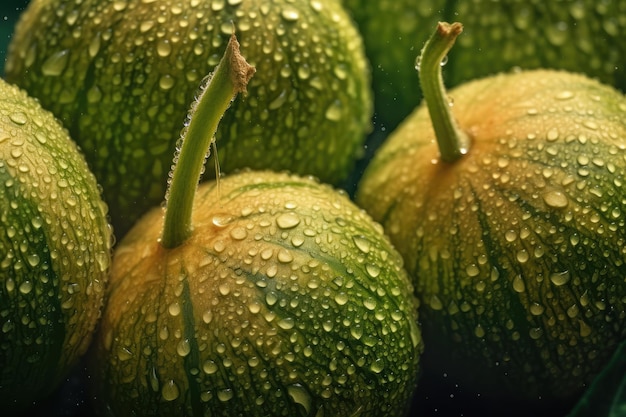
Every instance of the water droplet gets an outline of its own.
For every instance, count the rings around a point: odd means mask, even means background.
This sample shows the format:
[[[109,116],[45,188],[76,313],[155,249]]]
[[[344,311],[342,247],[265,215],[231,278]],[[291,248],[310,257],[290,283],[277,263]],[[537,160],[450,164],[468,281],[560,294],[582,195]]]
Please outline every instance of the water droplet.
[[[162,389],[161,392],[163,398],[167,401],[171,401],[176,400],[179,396],[180,393],[177,385],[173,380],[169,380],[164,384]]]
[[[283,249],[282,249],[278,251],[277,257],[278,261],[282,263],[289,263],[293,261],[293,256],[291,252],[287,250]]]
[[[369,276],[373,278],[374,278],[378,277],[381,271],[380,267],[376,265],[372,264],[367,264],[366,266],[366,270]]]
[[[323,3],[318,0],[312,0],[310,4],[313,10],[314,10],[317,12],[319,12],[323,10]]]
[[[557,128],[551,128],[547,133],[546,137],[548,141],[556,141],[559,137],[559,132]]]
[[[215,252],[220,253],[224,251],[226,247],[225,242],[224,242],[220,240],[214,243],[213,248]]]
[[[568,25],[565,21],[560,21],[555,24],[547,26],[545,33],[547,38],[550,43],[556,46],[562,45],[567,41],[569,37]]]
[[[336,303],[341,306],[346,304],[347,303],[349,299],[348,295],[344,292],[339,292],[334,298]]]
[[[276,218],[276,222],[279,228],[284,229],[288,229],[296,227],[300,222],[300,218],[294,213],[284,213]]]
[[[538,303],[535,302],[530,305],[530,310],[531,314],[536,316],[540,315],[544,312],[545,308]]]
[[[22,156],[23,154],[23,149],[20,147],[15,147],[11,149],[10,154],[12,158],[16,159]]]
[[[370,367],[370,370],[376,373],[379,373],[383,371],[384,367],[384,362],[382,359],[378,358],[374,360]]]
[[[363,300],[363,304],[368,310],[372,311],[376,309],[377,303],[375,299],[370,297],[366,298],[368,299]]]
[[[583,337],[587,337],[591,334],[592,330],[590,326],[582,320],[579,320],[579,327],[580,335]]]
[[[287,391],[289,395],[295,403],[301,405],[304,409],[306,415],[310,415],[312,400],[311,396],[308,392],[301,384],[295,384],[287,387]]]
[[[295,321],[291,318],[285,318],[280,320],[279,320],[277,324],[281,329],[286,330],[292,329],[295,325]]]
[[[517,261],[521,263],[525,263],[528,261],[529,257],[529,256],[528,252],[524,249],[521,250],[516,253],[516,257]]]
[[[325,113],[325,117],[329,120],[332,121],[337,121],[341,120],[342,114],[342,106],[340,101],[339,100],[335,100],[327,109]]]
[[[517,232],[513,230],[507,230],[505,233],[505,238],[507,241],[508,242],[514,242],[517,238]]]
[[[437,295],[433,294],[430,298],[429,302],[429,306],[434,310],[441,310],[443,307],[443,305],[441,301]]]
[[[18,125],[23,125],[27,123],[28,121],[28,117],[25,113],[21,112],[14,112],[9,114],[9,119],[14,123]]]
[[[217,227],[224,227],[233,221],[233,217],[227,214],[217,214],[212,217],[212,224]]]
[[[230,389],[223,389],[219,391],[218,390],[217,396],[220,401],[224,402],[228,401],[232,399],[234,395],[234,392]]]
[[[579,312],[579,309],[577,305],[575,304],[574,304],[567,309],[567,313],[568,317],[573,318],[577,316]]]
[[[565,285],[570,279],[570,275],[569,271],[565,271],[561,272],[553,273],[550,276],[550,280],[554,285],[559,286]]]
[[[101,45],[101,37],[98,35],[93,38],[88,47],[88,52],[90,57],[93,58],[97,55],[100,49]]]
[[[543,330],[540,328],[531,328],[529,331],[529,335],[532,339],[536,340],[540,338],[543,334]]]
[[[229,294],[230,294],[231,290],[230,285],[227,283],[223,283],[218,286],[218,290],[221,295],[226,296]]]
[[[566,100],[570,99],[574,97],[574,93],[572,91],[568,90],[564,90],[556,94],[555,98],[559,100]]]
[[[353,236],[353,240],[355,244],[360,251],[364,253],[369,253],[371,246],[370,242],[365,236],[359,235],[357,236]]]
[[[284,104],[286,103],[287,99],[287,91],[283,90],[278,96],[269,103],[268,108],[271,110],[275,110],[279,108]]]
[[[350,332],[352,336],[353,337],[358,340],[362,338],[363,334],[363,330],[362,326],[358,325],[356,325],[351,327],[350,328]]]
[[[58,76],[62,74],[66,67],[69,59],[69,49],[68,49],[57,52],[46,59],[46,60],[42,65],[42,73],[46,76]]]
[[[552,190],[542,194],[542,197],[546,205],[553,208],[564,208],[568,206],[569,202],[568,198],[563,192],[559,191]]]
[[[33,285],[31,281],[24,281],[24,282],[20,284],[19,289],[20,293],[25,294],[27,294],[31,292],[33,287]]]
[[[121,11],[125,10],[127,8],[127,4],[126,0],[115,0],[113,3],[113,9],[118,12]]]
[[[117,358],[121,361],[125,361],[130,360],[133,356],[132,352],[127,348],[125,347],[120,347],[117,352]]]
[[[175,79],[170,75],[168,74],[164,74],[166,75],[161,76],[159,80],[159,84],[160,88],[164,90],[168,90],[172,88],[173,87],[175,83]]]
[[[585,120],[582,125],[589,129],[593,130],[597,130],[599,127],[598,123],[592,120]]]
[[[246,229],[242,227],[236,227],[231,230],[230,231],[230,236],[235,240],[244,240],[248,235],[248,233]]]
[[[31,254],[27,256],[27,260],[28,262],[31,267],[35,267],[40,263],[40,259],[39,255],[35,254]]]
[[[480,270],[479,269],[475,264],[472,264],[466,267],[466,272],[469,277],[475,277],[479,275],[480,274]]]
[[[205,373],[209,375],[216,373],[218,371],[218,367],[216,363],[212,360],[208,360],[203,363],[202,368]]]
[[[525,291],[525,284],[521,276],[519,275],[513,279],[513,288],[516,292],[521,293]]]
[[[161,57],[166,57],[170,55],[172,51],[172,47],[168,39],[160,39],[157,43],[157,54]]]
[[[298,66],[297,70],[297,74],[300,79],[305,80],[309,78],[311,74],[311,68],[306,64],[302,64]]]
[[[190,344],[188,339],[185,339],[180,341],[177,345],[176,351],[179,356],[184,357],[188,355],[190,353],[191,349]]]
[[[168,306],[168,310],[169,314],[173,316],[177,316],[180,314],[181,310],[181,308],[177,301],[173,303]]]
[[[282,18],[287,21],[289,22],[293,22],[298,20],[300,16],[299,11],[293,7],[287,6],[282,9],[281,14]]]

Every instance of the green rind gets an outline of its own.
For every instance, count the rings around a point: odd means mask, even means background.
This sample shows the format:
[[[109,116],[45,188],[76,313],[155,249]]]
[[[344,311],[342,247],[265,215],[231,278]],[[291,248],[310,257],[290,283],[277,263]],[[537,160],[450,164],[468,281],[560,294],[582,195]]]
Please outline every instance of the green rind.
[[[88,347],[102,306],[110,259],[111,231],[106,218],[106,207],[100,197],[98,185],[77,148],[61,125],[33,99],[17,88],[0,80],[0,191],[3,209],[0,215],[0,329],[1,369],[0,404],[3,409],[23,408],[40,400],[54,389]]]
[[[461,21],[464,25],[464,33],[459,38],[444,69],[444,78],[447,86],[452,87],[470,80],[517,68],[527,69],[550,68],[581,72],[626,92],[626,48],[623,40],[626,36],[626,3],[622,1],[527,1],[509,0],[487,1],[431,0],[343,0],[342,2],[356,21],[363,36],[367,54],[372,64],[376,119],[377,124],[388,132],[392,130],[420,103],[422,96],[415,67],[415,60],[424,44],[439,21]]]
[[[203,78],[213,70],[223,52],[234,25],[243,55],[258,71],[248,87],[248,95],[236,101],[221,123],[217,133],[220,164],[225,173],[244,167],[262,169],[285,170],[318,177],[323,181],[338,184],[347,178],[362,150],[365,135],[371,130],[372,99],[369,70],[360,35],[337,0],[213,2],[206,0],[178,3],[165,0],[147,2],[119,2],[92,0],[33,0],[22,16],[11,42],[6,65],[7,78],[25,88],[64,122],[85,153],[89,164],[102,186],[116,232],[121,237],[141,214],[162,201],[172,160],[171,151],[179,137],[188,109]]]
[[[399,256],[384,236],[380,227],[344,196],[316,182],[284,174],[251,172],[223,178],[218,192],[214,184],[200,186],[196,199],[195,234],[182,246],[163,253],[157,242],[162,216],[161,210],[152,211],[121,241],[113,266],[109,302],[95,347],[92,370],[95,395],[101,402],[96,409],[110,409],[117,415],[170,415],[193,415],[195,396],[191,387],[198,386],[205,416],[248,416],[351,415],[376,416],[399,415],[407,411],[416,382],[422,345],[417,320],[417,306]],[[146,350],[156,359],[159,391],[170,380],[177,382],[178,396],[169,402],[159,398],[142,381],[147,370]],[[169,338],[155,341],[147,337],[154,318],[157,331],[168,328]],[[181,352],[189,352],[184,358],[177,351],[185,335],[189,336]],[[191,322],[196,323],[193,339],[188,331]],[[132,355],[117,356],[123,346]]]
[[[38,208],[25,195],[18,181],[7,172],[6,161],[0,161],[0,183],[4,185],[0,190],[0,230],[4,231],[0,236],[0,254],[2,255],[0,297],[2,301],[0,339],[0,403],[11,408],[29,403],[39,395],[49,392],[51,388],[50,381],[58,381],[66,365],[61,358],[65,356],[63,349],[66,331],[64,320],[58,300],[60,296],[58,286],[59,278],[51,267],[52,263],[45,231],[34,226],[31,219],[38,219]],[[36,254],[39,262],[33,267],[28,258]]]
[[[624,153],[626,146],[626,98],[614,89],[578,75],[552,71],[530,71],[526,73],[505,74],[472,82],[447,92],[454,100],[454,113],[461,126],[474,137],[469,153],[454,164],[441,163],[425,108],[418,109],[390,137],[369,166],[357,191],[357,202],[382,224],[403,256],[421,302],[420,315],[426,347],[423,364],[436,374],[444,372],[467,390],[504,401],[555,401],[565,408],[598,373],[620,341],[626,339],[626,284],[623,278],[626,273],[626,196],[622,184],[626,176]]]

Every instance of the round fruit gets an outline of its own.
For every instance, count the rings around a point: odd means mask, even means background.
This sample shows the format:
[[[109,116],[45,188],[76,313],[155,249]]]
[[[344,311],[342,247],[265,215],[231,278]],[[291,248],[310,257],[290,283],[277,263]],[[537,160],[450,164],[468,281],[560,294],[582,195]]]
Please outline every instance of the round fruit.
[[[196,0],[182,2],[171,0],[130,1],[72,0],[33,0],[17,25],[7,58],[6,77],[26,89],[65,123],[74,139],[84,151],[91,168],[102,185],[116,232],[120,238],[141,214],[162,201],[171,161],[170,151],[180,136],[180,128],[201,79],[213,70],[223,52],[234,25],[244,53],[260,74],[249,84],[250,96],[233,103],[233,110],[226,114],[217,134],[220,145],[220,164],[225,173],[243,167],[291,171],[319,177],[322,181],[338,184],[347,177],[362,150],[363,142],[371,127],[372,102],[369,73],[360,35],[337,0],[222,1]]]
[[[172,177],[165,212],[159,207],[144,215],[119,244],[114,255],[107,305],[94,348],[92,377],[97,409],[113,415],[212,416],[294,416],[299,415],[384,416],[405,414],[416,385],[422,342],[417,320],[417,303],[400,257],[376,223],[343,193],[309,178],[267,171],[245,171],[196,187],[206,144],[212,137],[211,129],[198,129],[206,124],[214,130],[231,97],[232,67],[242,68],[242,83],[251,73],[238,57],[236,40],[230,42],[224,58],[193,109]],[[236,81],[232,88],[241,91]]]
[[[377,121],[390,131],[417,106],[422,97],[414,68],[414,59],[438,21],[453,19],[464,21],[467,30],[451,52],[444,70],[447,84],[452,87],[466,81],[519,67],[525,69],[548,67],[580,72],[626,91],[626,43],[622,41],[626,36],[626,1],[595,1],[589,0],[550,2],[538,0],[529,1],[507,0],[490,1],[487,6],[483,1],[360,0],[341,0],[356,21],[363,36],[367,54],[372,63]]]
[[[16,87],[0,80],[0,406],[3,410],[25,408],[49,394],[66,375],[88,347],[102,306],[110,258],[111,231],[106,219],[106,210],[94,177],[89,171],[83,157],[60,124],[33,99]]]
[[[620,341],[626,339],[626,189],[622,184],[626,178],[626,98],[621,93],[584,76],[550,69],[508,73],[473,81],[435,97],[425,91],[426,105],[420,107],[391,135],[372,161],[359,185],[357,200],[383,227],[403,256],[421,302],[420,316],[426,348],[423,363],[458,380],[485,396],[507,395],[511,398],[573,399],[608,360]],[[441,81],[439,63],[446,50],[434,61],[424,62],[425,50],[420,64],[422,85],[437,90]],[[448,25],[441,25],[439,35],[449,41]],[[436,68],[439,78],[432,78]]]
[[[193,236],[181,246],[167,251],[158,243],[163,217],[161,208],[148,213],[120,243],[114,257],[109,298],[96,344],[92,378],[97,386],[98,409],[110,409],[114,415],[164,415],[257,416],[337,415],[382,416],[400,415],[406,409],[416,385],[421,342],[412,287],[402,267],[400,257],[373,222],[345,196],[314,181],[284,174],[252,171],[222,178],[219,192],[214,183],[201,185],[196,197]]]

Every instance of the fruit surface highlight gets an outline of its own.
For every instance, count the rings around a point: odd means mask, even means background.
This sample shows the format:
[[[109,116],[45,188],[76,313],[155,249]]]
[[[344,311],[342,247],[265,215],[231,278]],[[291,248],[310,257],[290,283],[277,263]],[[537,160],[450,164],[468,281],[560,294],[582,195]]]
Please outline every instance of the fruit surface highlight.
[[[4,411],[24,408],[40,400],[54,389],[87,350],[102,306],[110,259],[111,232],[106,217],[106,207],[102,201],[96,181],[76,147],[58,121],[22,90],[0,79],[0,408]]]
[[[579,395],[626,336],[626,192],[623,183],[626,177],[626,100],[623,94],[583,75],[551,70],[505,73],[467,83],[443,94],[439,102],[426,95],[427,104],[452,112],[452,116],[436,116],[452,123],[436,134],[430,117],[438,112],[423,105],[404,121],[377,153],[359,185],[356,201],[381,223],[402,255],[421,302],[420,313],[426,349],[422,363],[486,397],[567,401]],[[436,69],[441,77],[439,62],[430,62],[426,75],[422,58],[421,82],[438,83],[428,79]],[[459,131],[468,142],[449,153]]]
[[[135,1],[69,0],[32,0],[17,25],[8,53],[6,67],[7,78],[25,89],[65,123],[75,141],[81,146],[94,173],[102,185],[118,238],[124,234],[141,213],[162,201],[171,162],[170,152],[178,138],[188,107],[202,78],[213,70],[224,50],[234,24],[244,53],[261,75],[250,81],[250,96],[233,102],[233,110],[225,115],[216,135],[220,144],[219,164],[225,173],[244,167],[259,169],[287,170],[316,177],[336,185],[346,178],[362,151],[362,146],[371,124],[372,102],[369,71],[360,35],[337,0],[224,1],[194,0],[181,2],[170,0]]]
[[[105,415],[214,416],[392,416],[406,414],[416,385],[422,342],[417,320],[417,302],[400,257],[377,224],[344,194],[311,178],[285,173],[247,170],[196,186],[207,143],[232,97],[230,72],[240,57],[234,36],[221,63],[190,113],[190,120],[175,166],[165,208],[156,208],[144,215],[118,245],[113,260],[107,306],[93,351],[92,379],[96,409]],[[248,76],[253,72],[246,65],[240,66]]]
[[[440,0],[341,0],[357,23],[363,36],[368,57],[372,63],[377,123],[389,131],[396,127],[421,101],[419,81],[415,75],[414,60],[437,22],[456,19],[464,22],[466,30],[451,53],[444,69],[446,84],[451,87],[479,77],[483,77],[514,68],[533,69],[544,67],[580,72],[626,92],[626,43],[622,41],[626,36],[626,1],[552,1],[484,0],[462,1]]]

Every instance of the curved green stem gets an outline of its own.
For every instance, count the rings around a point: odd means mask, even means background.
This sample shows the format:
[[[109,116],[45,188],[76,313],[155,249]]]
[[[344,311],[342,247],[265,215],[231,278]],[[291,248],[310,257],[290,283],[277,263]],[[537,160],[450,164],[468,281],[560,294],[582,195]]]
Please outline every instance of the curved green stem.
[[[451,110],[451,106],[447,97],[442,77],[442,62],[453,45],[457,37],[463,30],[462,24],[456,22],[451,24],[444,22],[439,22],[436,30],[424,46],[418,59],[418,66],[420,83],[436,136],[442,160],[446,162],[453,162],[468,152],[469,137],[457,124]]]
[[[191,235],[193,230],[192,219],[192,210],[195,193],[207,152],[209,147],[212,142],[220,120],[234,98],[240,92],[245,93],[247,84],[256,70],[249,65],[239,51],[239,44],[233,33],[222,58],[209,80],[207,85],[203,87],[200,96],[191,107],[189,115],[189,124],[183,135],[182,146],[174,167],[166,198],[166,207],[164,223],[160,243],[166,248],[173,248],[180,245]]]

